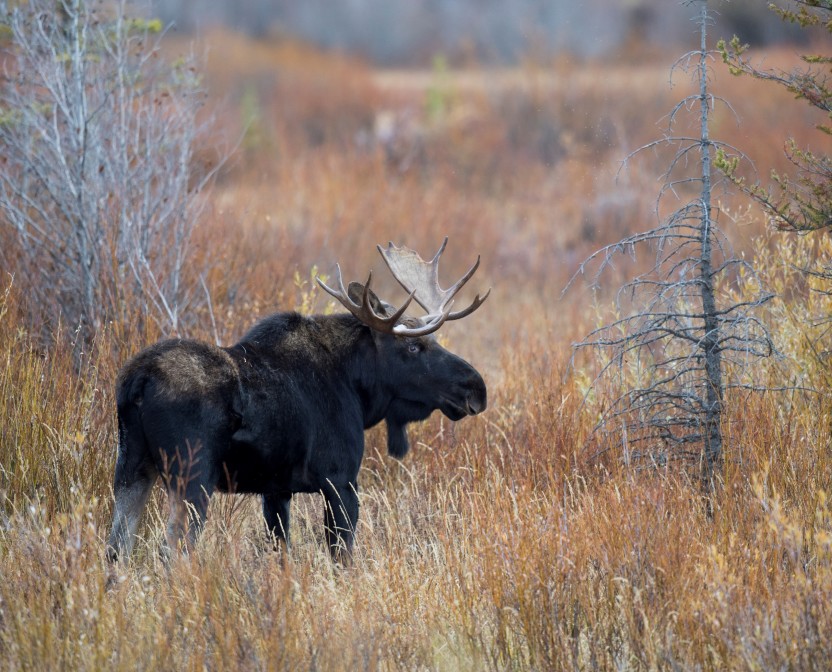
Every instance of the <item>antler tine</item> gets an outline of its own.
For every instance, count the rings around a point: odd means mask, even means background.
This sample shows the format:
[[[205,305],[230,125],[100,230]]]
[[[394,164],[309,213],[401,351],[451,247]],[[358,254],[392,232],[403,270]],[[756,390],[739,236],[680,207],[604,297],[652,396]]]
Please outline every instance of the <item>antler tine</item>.
[[[372,270],[369,274],[363,289],[361,304],[354,302],[350,297],[344,285],[340,265],[336,263],[336,272],[338,284],[337,290],[330,287],[323,282],[320,277],[315,277],[318,284],[328,293],[341,303],[351,313],[364,324],[378,331],[389,333],[399,333],[395,330],[398,321],[404,314],[414,297],[413,291],[402,306],[388,316],[378,315],[372,306],[370,299],[370,288],[372,280]]]
[[[402,326],[396,324],[400,318],[404,315],[406,310],[415,297],[415,290],[411,292],[403,305],[385,320],[385,322],[389,322],[393,327],[393,331],[395,331],[396,326]],[[373,310],[371,306],[369,310]]]
[[[405,312],[414,298],[415,290],[411,292],[401,307],[388,316],[381,316],[376,313],[370,302],[370,287],[372,279],[372,271],[370,271],[367,282],[364,286],[361,309],[362,315],[368,313],[371,318],[372,324],[364,320],[362,316],[356,315],[369,326],[384,331],[390,325],[390,332],[394,329],[398,321],[405,313]],[[379,325],[383,325],[385,329],[379,329]],[[352,300],[347,296],[348,300]]]
[[[447,245],[449,239],[446,235],[442,244],[439,249],[434,256],[430,263],[430,264],[438,269],[438,265],[439,259],[444,251]]]
[[[316,276],[316,281],[322,289],[323,289],[346,307],[352,312],[354,310],[360,307],[349,298],[346,288],[344,287],[340,265],[336,263],[336,272],[339,290],[333,289],[323,282],[320,276]],[[372,275],[371,271],[368,280],[368,286],[371,281]]]
[[[451,300],[468,281],[474,274],[478,268],[480,263],[480,256],[478,255],[476,262],[472,266],[452,287],[445,291],[447,296],[446,301]]]
[[[463,318],[469,315],[479,308],[483,304],[490,294],[491,288],[483,295],[481,299],[478,293],[470,306],[463,310],[450,314],[447,319],[449,321]]]

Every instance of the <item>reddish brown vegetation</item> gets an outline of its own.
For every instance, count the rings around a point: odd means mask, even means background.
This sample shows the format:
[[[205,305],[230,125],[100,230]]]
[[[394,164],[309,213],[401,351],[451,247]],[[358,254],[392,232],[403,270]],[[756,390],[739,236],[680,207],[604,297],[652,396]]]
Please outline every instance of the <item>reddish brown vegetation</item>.
[[[357,62],[319,54],[297,45],[274,46],[211,34],[207,76],[228,142],[249,125],[238,159],[219,181],[200,233],[193,269],[206,269],[217,333],[226,344],[263,315],[278,309],[330,309],[311,281],[313,270],[329,274],[337,257],[349,276],[376,263],[375,244],[392,240],[428,253],[446,234],[452,241],[444,262],[448,277],[460,274],[473,253],[482,253],[481,285],[495,288],[487,304],[465,323],[447,326],[443,337],[486,375],[491,409],[482,417],[452,425],[438,416],[414,429],[412,454],[401,464],[384,456],[383,430],[371,431],[362,476],[362,526],[354,567],[337,573],[317,538],[320,501],[300,498],[292,559],[284,568],[264,548],[256,500],[217,497],[198,553],[165,569],[156,558],[164,502],[155,498],[136,560],[113,591],[105,592],[104,540],[115,450],[113,376],[125,356],[160,336],[151,329],[137,334],[128,318],[105,327],[79,359],[64,331],[47,340],[29,330],[39,306],[29,306],[6,276],[0,316],[0,652],[9,669],[235,669],[615,669],[819,669],[831,658],[832,556],[828,404],[814,397],[745,394],[730,398],[726,426],[724,490],[710,521],[693,485],[668,470],[623,470],[615,447],[598,461],[589,433],[606,401],[603,389],[583,401],[593,362],[569,369],[570,345],[598,319],[588,292],[578,286],[561,299],[560,291],[585,254],[652,218],[661,155],[614,181],[620,159],[661,132],[657,125],[678,93],[667,89],[666,68],[562,62],[507,73],[475,72],[459,79],[451,73],[380,75]],[[716,70],[714,89],[730,98],[742,120],[717,117],[713,134],[753,151],[761,171],[783,166],[782,137],[808,142],[811,126],[782,94]],[[764,251],[776,241],[757,246],[764,272],[792,293],[774,320],[791,360],[776,371],[760,367],[761,385],[819,365],[808,354],[797,308],[808,294]],[[730,231],[736,245],[751,252],[765,225],[752,212]],[[193,336],[213,340],[214,327],[206,309]],[[735,212],[744,202],[730,196],[722,203]],[[600,300],[617,286],[611,275]],[[394,121],[380,130],[383,113]]]

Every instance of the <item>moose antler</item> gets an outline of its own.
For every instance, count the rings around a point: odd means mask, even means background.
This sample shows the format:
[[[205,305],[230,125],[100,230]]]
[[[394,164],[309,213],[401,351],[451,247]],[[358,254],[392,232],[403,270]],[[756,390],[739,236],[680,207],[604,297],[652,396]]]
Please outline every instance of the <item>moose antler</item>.
[[[461,279],[445,291],[438,283],[438,261],[448,242],[447,236],[431,262],[425,262],[415,251],[403,246],[398,248],[391,241],[386,249],[376,246],[392,274],[409,294],[404,304],[387,315],[380,315],[372,305],[373,295],[371,291],[372,271],[363,289],[361,304],[354,302],[343,284],[340,266],[336,264],[338,288],[334,289],[326,285],[320,278],[316,278],[318,284],[363,323],[377,331],[412,337],[430,334],[439,329],[445,321],[459,319],[473,313],[490,294],[490,289],[481,299],[478,294],[471,305],[464,310],[452,313],[453,298],[478,269],[480,257]],[[413,327],[398,323],[413,299],[429,314],[422,319],[422,325]]]
[[[451,305],[454,297],[473,275],[480,264],[480,256],[474,264],[453,286],[446,290],[442,289],[438,280],[438,266],[439,260],[447,245],[449,238],[445,237],[443,244],[430,262],[424,261],[417,252],[406,247],[397,247],[391,241],[385,250],[379,244],[378,249],[394,277],[418,304],[431,315],[444,313]],[[471,305],[464,310],[448,314],[446,320],[454,320],[462,318],[477,310],[490,294],[490,288],[481,299],[478,294]]]
[[[372,271],[363,289],[362,300],[360,304],[353,301],[344,286],[340,266],[336,263],[336,270],[338,285],[338,289],[334,289],[325,284],[319,277],[315,279],[321,287],[349,310],[357,319],[371,328],[381,332],[413,337],[426,335],[438,330],[450,314],[450,305],[443,311],[437,314],[426,316],[424,324],[418,327],[409,327],[403,324],[397,324],[414,298],[415,291],[410,292],[410,295],[402,306],[386,316],[378,314],[371,304],[371,293]]]

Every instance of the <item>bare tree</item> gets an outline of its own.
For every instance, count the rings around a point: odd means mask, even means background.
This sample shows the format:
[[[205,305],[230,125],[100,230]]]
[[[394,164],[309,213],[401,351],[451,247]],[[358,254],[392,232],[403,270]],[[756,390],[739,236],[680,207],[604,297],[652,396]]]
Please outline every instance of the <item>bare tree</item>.
[[[60,312],[61,318],[91,334],[104,320],[128,316],[137,305],[167,333],[176,333],[182,328],[182,312],[204,298],[197,274],[187,269],[193,232],[205,203],[204,192],[214,173],[210,170],[196,174],[192,154],[201,129],[196,117],[204,98],[194,66],[187,58],[171,66],[159,55],[160,22],[128,18],[126,2],[106,3],[94,0],[33,0],[10,7],[2,2],[2,18],[7,34],[3,79],[0,89],[0,223],[12,244],[0,251],[8,267],[16,269],[31,298],[44,313]]]
[[[618,292],[617,309],[628,314],[591,332],[576,348],[600,350],[606,355],[599,377],[618,371],[627,389],[617,397],[600,424],[620,437],[627,461],[645,459],[661,465],[672,459],[685,459],[698,465],[703,490],[712,492],[723,458],[722,416],[726,389],[737,386],[752,387],[749,364],[759,357],[770,355],[774,348],[764,325],[753,311],[773,296],[759,291],[751,301],[731,302],[729,294],[719,291],[744,273],[753,277],[753,268],[734,255],[728,240],[718,226],[713,200],[714,178],[711,164],[714,151],[723,144],[710,138],[709,120],[714,104],[721,101],[709,92],[709,59],[713,58],[707,47],[707,30],[711,21],[706,0],[687,0],[684,5],[695,5],[700,37],[699,48],[681,57],[672,68],[690,72],[699,90],[681,100],[670,113],[666,136],[631,153],[625,164],[638,152],[668,148],[673,152],[657,201],[658,227],[630,236],[593,254],[582,265],[578,273],[586,273],[594,266],[598,275],[621,253],[636,254],[636,249],[646,245],[656,251],[652,268],[628,281]],[[664,218],[659,215],[662,204],[670,195],[684,202]],[[688,136],[675,130],[686,121],[699,131]]]

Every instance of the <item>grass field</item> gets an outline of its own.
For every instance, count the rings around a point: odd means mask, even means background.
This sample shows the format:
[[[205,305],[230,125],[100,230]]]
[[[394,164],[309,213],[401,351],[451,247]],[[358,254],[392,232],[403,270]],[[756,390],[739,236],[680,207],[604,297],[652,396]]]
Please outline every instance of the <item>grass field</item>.
[[[306,669],[312,670],[701,669],[824,669],[832,657],[832,462],[827,363],[810,345],[825,329],[809,316],[829,313],[828,297],[814,293],[793,266],[830,248],[825,239],[779,237],[738,194],[720,194],[720,223],[779,295],[766,315],[785,358],[759,365],[759,385],[811,380],[821,394],[736,393],[727,399],[724,482],[709,519],[696,483],[670,468],[625,469],[616,445],[600,456],[591,430],[614,391],[604,386],[585,396],[598,364],[587,356],[570,367],[572,344],[610,313],[609,299],[634,266],[624,258],[595,292],[580,282],[561,295],[580,261],[599,246],[654,223],[658,177],[668,157],[648,153],[615,179],[623,157],[663,133],[663,118],[691,84],[681,72],[668,87],[669,67],[678,54],[657,55],[649,62],[584,63],[565,58],[504,71],[376,72],[361,62],[319,53],[303,45],[252,43],[230,33],[211,34],[205,76],[217,130],[199,155],[208,164],[224,146],[240,144],[219,178],[198,234],[193,273],[204,271],[215,318],[202,313],[189,335],[230,344],[258,319],[276,310],[329,310],[312,281],[315,270],[329,274],[338,260],[349,278],[363,278],[370,267],[385,276],[374,245],[392,240],[429,254],[448,236],[444,278],[460,275],[480,253],[483,262],[470,293],[493,287],[491,298],[474,316],[443,329],[442,341],[481,370],[489,387],[488,412],[453,424],[438,414],[411,429],[412,451],[402,463],[386,456],[383,428],[369,431],[360,484],[362,495],[354,565],[335,569],[320,537],[321,503],[317,496],[296,497],[293,547],[285,566],[267,548],[256,498],[215,496],[197,552],[166,567],[157,557],[167,507],[160,487],[152,500],[134,557],[108,590],[104,546],[111,511],[115,437],[114,379],[125,358],[161,336],[151,324],[138,332],[129,322],[106,324],[80,354],[68,325],[45,338],[32,327],[37,312],[7,274],[0,283],[0,668],[9,670]],[[739,118],[718,109],[712,134],[751,153],[764,180],[770,168],[787,169],[782,141],[817,142],[816,120],[789,96],[753,81],[733,79],[714,63],[713,90],[729,99]],[[793,53],[767,53],[768,63],[792,64]],[[381,291],[401,300],[390,281]]]

